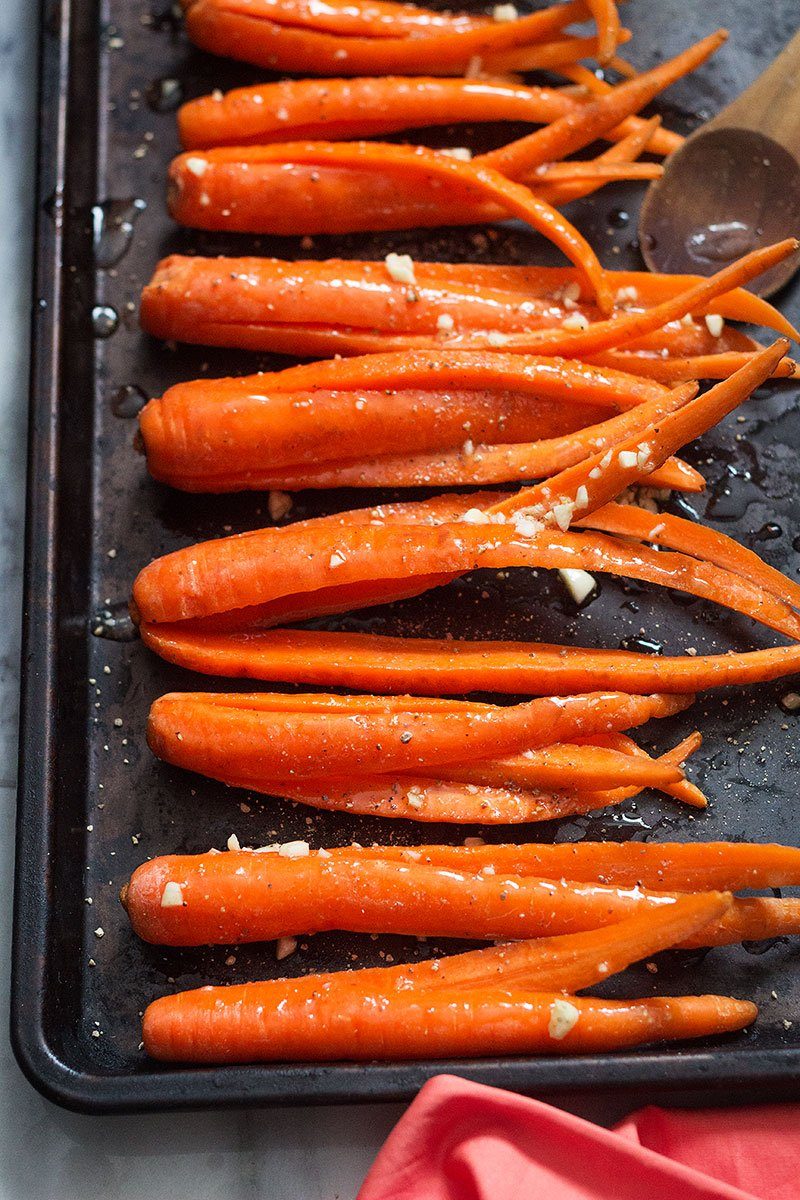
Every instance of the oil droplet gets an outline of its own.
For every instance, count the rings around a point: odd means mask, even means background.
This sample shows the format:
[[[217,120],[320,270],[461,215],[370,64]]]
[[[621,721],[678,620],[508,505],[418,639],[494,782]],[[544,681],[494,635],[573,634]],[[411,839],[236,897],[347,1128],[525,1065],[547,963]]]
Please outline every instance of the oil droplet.
[[[147,89],[145,95],[148,106],[154,111],[160,113],[172,112],[178,108],[182,102],[184,93],[180,81],[172,77],[163,77],[152,82]]]
[[[729,262],[742,256],[756,247],[757,239],[761,232],[740,221],[734,220],[707,225],[693,230],[686,239],[686,248],[690,256],[699,262]]]
[[[794,537],[792,543],[792,547],[796,552],[800,552],[800,533]]]
[[[129,249],[132,241],[135,222],[146,207],[146,203],[141,199],[130,198],[126,199],[110,199],[94,205],[92,209],[93,240],[95,260],[97,268],[104,269],[114,266],[122,259]]]
[[[657,655],[663,654],[663,645],[651,639],[637,635],[630,635],[619,641],[619,649],[648,654]]]
[[[103,607],[91,620],[91,628],[93,636],[119,642],[128,642],[136,640],[138,633],[129,613],[127,602],[123,601],[110,607]]]
[[[761,491],[754,481],[750,470],[728,465],[721,479],[714,486],[711,491],[706,511],[708,515],[720,520],[737,520],[744,517],[749,505],[761,497]]]
[[[624,209],[618,208],[610,211],[608,215],[608,224],[614,228],[624,228],[630,221],[630,214]]]
[[[783,533],[782,527],[774,522],[766,522],[759,530],[752,534],[752,540],[758,542],[775,540],[781,537]]]
[[[148,401],[148,397],[141,387],[131,384],[125,384],[118,388],[110,397],[110,404],[111,410],[115,416],[125,419],[135,418],[142,410]]]
[[[92,319],[93,329],[96,337],[104,339],[112,336],[119,326],[119,315],[113,307],[106,305],[96,305],[92,310]]]
[[[756,941],[741,941],[742,948],[748,953],[754,956],[760,956],[768,952],[775,946],[784,943],[788,944],[788,938],[777,937]]]
[[[64,199],[63,194],[59,189],[50,195],[43,203],[43,210],[54,222],[57,226],[60,225],[63,219],[64,207]]]

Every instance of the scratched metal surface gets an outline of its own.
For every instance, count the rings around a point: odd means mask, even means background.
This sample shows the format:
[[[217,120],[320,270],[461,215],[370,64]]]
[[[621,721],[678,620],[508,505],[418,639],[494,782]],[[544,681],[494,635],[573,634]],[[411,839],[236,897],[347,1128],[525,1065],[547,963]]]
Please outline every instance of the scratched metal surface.
[[[148,559],[194,540],[268,524],[263,496],[184,497],[152,483],[132,445],[139,400],[183,379],[288,366],[288,359],[159,344],[137,330],[137,296],[159,257],[169,252],[261,252],[286,257],[382,257],[392,249],[418,258],[529,263],[555,261],[545,242],[519,227],[500,226],[483,239],[464,229],[317,240],[309,252],[295,239],[230,238],[176,230],[163,209],[164,173],[177,146],[173,111],[179,99],[258,78],[258,72],[192,51],[166,1],[100,4],[63,1],[50,11],[44,32],[45,132],[41,196],[37,375],[34,391],[33,508],[27,612],[37,630],[49,613],[48,635],[29,637],[16,982],[16,1042],[30,1075],[59,1100],[85,1108],[151,1107],[277,1099],[305,1101],[408,1096],[439,1065],[241,1068],[223,1071],[171,1071],[152,1065],[139,1049],[138,1013],[151,998],[177,988],[383,961],[432,954],[434,942],[330,934],[302,939],[299,953],[278,968],[272,945],[164,952],[134,939],[117,899],[118,887],[145,856],[222,846],[234,830],[244,845],[304,836],[316,846],[360,841],[457,841],[479,832],[491,840],[670,839],[800,840],[796,717],[781,710],[785,681],[740,694],[716,692],[685,714],[647,729],[646,742],[663,748],[698,726],[706,739],[691,771],[713,801],[707,814],[690,814],[664,798],[646,797],[588,818],[505,830],[423,825],[330,814],[226,789],[156,762],[142,735],[149,703],[166,689],[235,688],[170,667],[143,650],[125,613],[131,580]],[[508,1060],[448,1065],[465,1075],[537,1093],[626,1088],[724,1101],[744,1079],[751,1095],[789,1090],[800,1047],[800,956],[782,939],[767,945],[661,956],[656,977],[637,967],[605,988],[609,994],[718,991],[757,998],[763,1011],[755,1030],[714,1044],[584,1060]],[[771,644],[750,622],[686,597],[604,579],[598,597],[579,613],[552,575],[515,571],[506,578],[479,572],[429,596],[329,621],[330,628],[565,641],[590,645],[709,651]],[[793,575],[799,566],[797,454],[800,430],[796,385],[766,388],[686,454],[709,478],[708,495],[692,501],[694,511]],[[624,15],[635,34],[630,58],[644,68],[725,22],[734,36],[718,56],[655,107],[672,127],[688,131],[732,96],[772,59],[798,23],[794,0],[768,6],[672,3],[631,5]],[[609,267],[638,267],[636,186],[614,185],[569,210]],[[347,509],[393,493],[301,493],[292,516]],[[429,144],[485,146],[502,139],[499,128],[421,132]],[[64,177],[59,179],[53,110],[66,88],[67,132]],[[59,65],[55,46],[66,15],[71,18],[71,63]],[[787,314],[800,320],[800,288],[796,285],[779,299]],[[55,282],[63,287],[61,311],[53,311]]]

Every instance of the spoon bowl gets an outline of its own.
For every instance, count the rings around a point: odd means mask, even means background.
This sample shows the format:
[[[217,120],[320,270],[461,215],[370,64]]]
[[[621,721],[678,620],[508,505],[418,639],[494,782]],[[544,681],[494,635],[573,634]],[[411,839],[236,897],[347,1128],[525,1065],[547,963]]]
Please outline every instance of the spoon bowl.
[[[667,161],[663,176],[650,186],[643,202],[639,223],[639,241],[648,268],[658,272],[710,275],[748,252],[800,234],[800,36],[798,32],[776,61],[735,101],[693,135]],[[769,296],[783,286],[800,267],[800,252],[755,279],[749,288],[760,296]]]

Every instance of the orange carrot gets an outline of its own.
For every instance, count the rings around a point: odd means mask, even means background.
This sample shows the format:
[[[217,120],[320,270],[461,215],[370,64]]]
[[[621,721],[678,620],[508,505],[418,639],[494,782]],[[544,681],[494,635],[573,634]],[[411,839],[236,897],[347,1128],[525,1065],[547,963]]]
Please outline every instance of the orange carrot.
[[[269,377],[178,385],[147,405],[139,420],[150,472],[158,479],[189,491],[231,491],[241,489],[397,485],[499,482],[540,476],[579,460],[621,434],[634,420],[627,412],[600,424],[591,424],[592,407],[580,403],[581,376],[570,364],[519,359],[526,385],[541,380],[536,397],[521,393],[393,390],[270,392]],[[657,473],[652,485],[700,490],[704,480],[689,467],[672,461]],[[563,402],[557,408],[542,401],[542,391],[564,376]],[[685,394],[678,389],[659,396],[654,414],[675,407]],[[504,356],[492,355],[489,361],[505,384]],[[478,449],[466,455],[463,450],[465,429]],[[356,457],[368,443],[372,454],[367,461]],[[503,446],[482,445],[483,439],[495,437]],[[624,386],[625,380],[608,376],[606,381]],[[523,445],[532,434],[545,440]],[[636,380],[630,380],[631,394],[636,394]]]
[[[619,38],[620,22],[618,11],[614,0],[587,0],[587,4],[598,28],[598,61],[602,63],[613,58]]]
[[[577,932],[609,925],[635,913],[674,905],[680,893],[515,874],[498,868],[471,873],[420,861],[310,855],[306,843],[287,843],[283,854],[297,854],[303,846],[306,854],[293,860],[278,852],[234,851],[165,856],[147,861],[134,871],[123,897],[134,932],[146,942],[167,945],[239,944],[340,928],[353,931],[470,938],[517,939]],[[697,945],[719,945],[800,931],[800,899],[775,900],[759,898],[735,898],[727,910],[686,940]]]
[[[434,770],[446,764],[461,764],[508,755],[593,733],[627,729],[655,718],[683,710],[688,703],[683,697],[637,696],[610,692],[555,699],[540,699],[508,707],[419,697],[341,697],[322,695],[175,693],[160,697],[151,707],[147,735],[151,750],[165,761],[238,785],[264,782],[264,790],[324,774],[330,776],[394,775],[397,771]]]
[[[554,329],[575,312],[590,322],[590,331],[608,323],[597,322],[597,310],[586,306],[587,294],[574,270],[567,269],[414,263],[414,303],[409,303],[409,286],[392,279],[384,263],[316,262],[290,264],[267,259],[209,259],[174,256],[162,261],[142,295],[142,326],[156,337],[299,354],[354,353],[419,345],[442,352],[441,317],[454,319],[446,349],[470,349],[482,342],[488,349],[508,349],[512,337],[551,337],[556,351],[590,358],[641,334],[640,323],[646,320],[651,333],[687,313],[716,312],[727,318],[763,324],[794,338],[799,334],[772,307],[736,286],[741,266],[718,287],[696,277],[605,272],[614,294],[634,292],[645,312],[620,314],[607,346],[580,346],[567,331],[557,335]],[[762,268],[762,257],[743,259],[744,278],[754,277]],[[574,310],[565,306],[565,289],[574,291]],[[791,250],[792,244],[774,252],[779,258]],[[641,357],[641,370],[648,370],[648,359]],[[319,313],[325,313],[325,325],[319,326]],[[638,354],[632,369],[639,370]]]
[[[349,143],[309,142],[244,148],[221,147],[211,151],[179,156],[170,167],[169,207],[174,218],[182,223],[208,228],[227,228],[247,232],[267,232],[262,215],[263,182],[258,179],[259,164],[290,163],[317,168],[334,167],[330,188],[342,194],[344,209],[352,216],[353,192],[343,184],[342,171],[353,173],[360,193],[362,180],[377,171],[384,178],[408,178],[421,187],[426,181],[463,187],[469,195],[494,201],[509,215],[519,217],[550,240],[581,270],[602,312],[609,312],[613,302],[607,281],[593,250],[573,225],[524,186],[513,181],[483,159],[467,162],[418,146],[412,147],[386,143],[360,142]],[[290,224],[268,231],[306,233],[343,231],[307,225],[305,217],[297,221],[285,212]],[[344,231],[352,227],[346,214]],[[400,229],[408,225],[401,218]],[[269,210],[274,211],[275,196]]]
[[[460,871],[478,873],[488,866],[504,874],[594,882],[685,892],[800,886],[800,848],[771,844],[720,842],[683,843],[627,842],[622,843],[585,841],[580,843],[501,845],[439,846],[380,846],[335,848],[325,852],[343,860],[376,858],[385,861],[422,863]]]
[[[628,537],[638,538],[690,554],[720,566],[756,583],[766,591],[800,609],[800,585],[768,564],[753,552],[721,532],[667,513],[653,514],[632,505],[621,505],[612,503],[596,511],[589,518],[577,520],[576,524]]]
[[[423,769],[388,779],[377,776],[341,779],[330,776],[293,782],[228,778],[228,782],[253,790],[278,793],[318,808],[392,818],[402,817],[423,822],[479,822],[483,824],[507,824],[560,819],[616,804],[637,795],[642,786],[652,786],[695,806],[705,807],[705,797],[675,769],[703,740],[696,735],[655,761],[622,734],[618,734],[621,744],[605,747],[586,739],[579,752],[588,752],[599,772],[605,764],[605,776],[598,774],[595,790],[586,790],[587,772],[575,769],[575,747],[559,744],[538,753],[528,750],[523,758],[505,761],[511,765],[504,776],[503,764],[484,762],[470,770],[441,767],[435,779],[424,776]],[[531,790],[531,777],[547,778],[540,764],[549,766],[549,775],[558,791]],[[631,787],[631,774],[620,768],[620,760],[627,757],[630,767],[632,758],[645,768]],[[520,783],[518,763],[527,768],[528,780]],[[601,749],[612,749],[614,759],[601,759]],[[463,782],[469,775],[478,782]]]
[[[596,49],[595,39],[570,39],[562,43],[553,40],[565,26],[588,15],[583,3],[559,4],[511,22],[496,23],[489,18],[429,11],[409,5],[376,2],[361,9],[338,0],[327,5],[324,13],[310,4],[298,5],[279,0],[184,0],[187,31],[194,44],[214,53],[232,57],[272,70],[322,75],[379,74],[462,74],[469,63],[480,59],[489,70],[529,69],[554,63],[573,62]],[[617,42],[625,37],[620,29]],[[571,52],[570,41],[577,43]]]
[[[299,629],[277,629],[222,633],[195,630],[190,622],[174,624],[141,623],[140,632],[145,645],[168,661],[196,672],[232,677],[399,693],[413,692],[424,677],[426,691],[433,695],[459,695],[476,690],[496,693],[558,695],[618,687],[630,693],[693,693],[716,687],[765,682],[800,672],[800,645],[707,656],[663,657],[615,649],[606,650],[528,642],[447,640]]]
[[[475,121],[523,121],[543,125],[579,109],[585,102],[558,89],[484,80],[427,77],[369,77],[348,79],[327,79],[323,85],[315,80],[297,79],[237,88],[224,95],[218,92],[184,103],[177,114],[181,144],[186,150],[309,139],[349,140],[360,137],[373,137],[409,128]],[[654,129],[645,140],[649,150],[662,156],[672,152],[684,139],[665,130]],[[616,142],[639,133],[650,123],[631,116],[606,135]]]
[[[520,178],[544,163],[557,161],[584,147],[650,102],[658,93],[709,58],[728,39],[726,30],[719,30],[673,58],[622,84],[600,97],[519,140],[484,155],[481,160],[513,178]]]
[[[324,996],[296,1005],[278,1000],[271,985],[246,984],[224,988],[205,988],[155,1000],[146,1010],[143,1025],[144,1046],[151,1056],[166,1061],[221,1063],[286,1060],[417,1059],[539,1053],[583,1053],[615,1050],[651,1042],[711,1036],[742,1029],[753,1022],[759,1010],[750,1002],[716,996],[660,998],[636,1001],[607,1001],[551,994],[498,988],[439,990],[421,996],[399,991],[390,996],[352,991],[330,1006]]]

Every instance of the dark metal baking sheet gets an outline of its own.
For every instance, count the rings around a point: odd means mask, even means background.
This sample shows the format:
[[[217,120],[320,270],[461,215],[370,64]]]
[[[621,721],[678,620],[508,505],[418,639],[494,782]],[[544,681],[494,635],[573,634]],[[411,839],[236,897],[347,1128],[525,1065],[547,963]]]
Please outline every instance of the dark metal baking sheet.
[[[144,746],[143,727],[150,700],[168,688],[215,688],[215,681],[182,673],[143,651],[126,617],[126,599],[134,573],[152,557],[192,540],[267,523],[263,497],[186,498],[150,483],[133,445],[137,399],[180,379],[278,366],[280,359],[157,344],[137,331],[137,297],[157,258],[171,250],[217,253],[244,250],[291,257],[381,257],[390,249],[446,260],[548,261],[547,246],[522,229],[504,225],[482,239],[471,229],[318,240],[308,251],[295,239],[230,239],[175,230],[162,207],[165,165],[176,148],[173,108],[179,98],[253,79],[257,73],[192,51],[167,0],[52,0],[44,5],[34,360],[32,380],[27,582],[12,1030],[16,1052],[28,1076],[47,1096],[77,1109],[104,1111],[272,1102],[310,1102],[406,1098],[439,1069],[553,1098],[585,1091],[690,1103],[795,1095],[800,1059],[800,955],[789,941],[661,957],[656,977],[639,967],[608,987],[624,994],[713,990],[757,998],[763,1010],[753,1031],[711,1043],[608,1056],[367,1065],[287,1065],[178,1070],[151,1063],[139,1049],[138,1014],[150,999],[174,988],[278,974],[272,946],[173,951],[145,946],[133,937],[115,896],[126,876],[146,855],[221,846],[234,830],[245,843],[302,836],[319,845],[369,839],[457,841],[480,830],[361,820],[236,793],[157,763]],[[651,729],[662,747],[697,723],[707,738],[695,772],[714,800],[708,814],[692,815],[655,797],[572,822],[513,829],[514,839],[677,838],[799,841],[797,719],[780,708],[785,682],[741,694],[715,693],[689,713]],[[506,580],[484,572],[422,599],[338,620],[341,628],[572,640],[613,646],[645,636],[671,652],[767,644],[748,622],[686,599],[604,580],[599,598],[578,615],[552,577],[511,572]],[[711,480],[697,510],[792,574],[800,565],[797,387],[783,385],[765,390],[688,453]],[[765,5],[670,2],[630,5],[625,15],[635,32],[632,58],[645,67],[724,22],[732,26],[733,40],[696,77],[677,86],[659,108],[676,128],[690,129],[763,68],[796,29],[796,0]],[[636,266],[636,188],[613,186],[577,207],[575,216],[610,266]],[[297,973],[434,952],[434,944],[327,934],[306,939],[286,966]],[[371,494],[301,495],[296,517],[370,501]],[[437,144],[486,143],[498,130],[448,130],[436,134]],[[800,319],[800,287],[780,300],[793,319]]]

